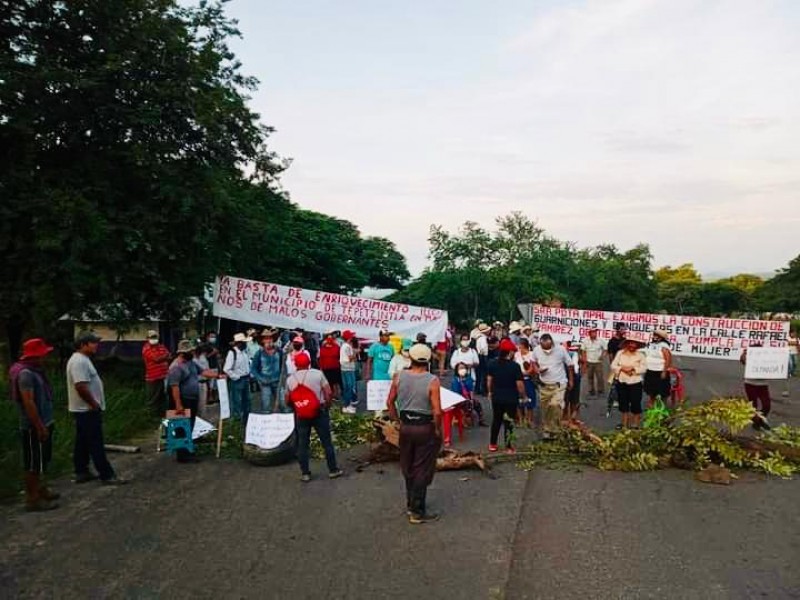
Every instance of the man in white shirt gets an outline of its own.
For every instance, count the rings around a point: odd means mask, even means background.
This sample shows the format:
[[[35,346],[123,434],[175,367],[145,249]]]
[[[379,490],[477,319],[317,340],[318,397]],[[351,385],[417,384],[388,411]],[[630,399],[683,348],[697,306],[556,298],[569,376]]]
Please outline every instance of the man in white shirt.
[[[588,337],[582,341],[581,346],[586,358],[586,371],[585,376],[588,380],[589,387],[588,396],[594,396],[597,394],[604,396],[604,386],[603,361],[607,353],[607,345],[605,341],[598,337],[598,328],[589,329]]]
[[[247,338],[244,333],[235,333],[233,343],[225,359],[223,372],[227,375],[232,416],[246,424],[250,411],[250,391],[249,387],[250,371],[250,358],[247,352]],[[221,386],[225,382],[219,382]]]
[[[561,345],[555,345],[550,334],[545,333],[540,338],[540,345],[533,350],[533,373],[538,374],[541,383],[539,396],[542,415],[543,439],[550,439],[557,433],[565,404],[565,394],[572,389],[574,382],[574,374],[573,363],[567,351]]]

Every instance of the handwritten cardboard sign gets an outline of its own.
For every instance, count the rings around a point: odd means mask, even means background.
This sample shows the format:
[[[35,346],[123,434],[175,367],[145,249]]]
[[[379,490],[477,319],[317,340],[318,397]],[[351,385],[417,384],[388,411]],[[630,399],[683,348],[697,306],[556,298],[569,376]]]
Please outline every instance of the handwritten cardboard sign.
[[[786,379],[788,375],[789,351],[788,347],[777,348],[771,347],[756,347],[747,349],[745,373],[745,378],[752,379]]]
[[[380,411],[387,409],[387,401],[392,382],[388,380],[379,381],[375,380],[367,381],[367,410]]]
[[[252,444],[267,450],[272,449],[277,447],[289,438],[294,430],[295,424],[294,414],[291,413],[287,414],[280,413],[266,414],[250,413],[247,422],[245,441],[246,444]]]
[[[223,380],[219,380],[217,386],[220,409],[220,420],[229,419],[231,415],[227,379]]]

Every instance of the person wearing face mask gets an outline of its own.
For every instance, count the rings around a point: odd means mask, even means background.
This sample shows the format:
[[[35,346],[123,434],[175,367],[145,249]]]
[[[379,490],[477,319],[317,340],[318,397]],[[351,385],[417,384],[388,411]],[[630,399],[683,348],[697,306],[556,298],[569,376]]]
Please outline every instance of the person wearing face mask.
[[[472,380],[476,382],[476,370],[480,364],[480,359],[478,353],[470,344],[470,336],[466,334],[461,334],[459,342],[459,347],[453,352],[450,363],[452,369],[455,370],[458,363],[463,363],[469,370],[469,374]]]
[[[547,440],[552,439],[559,429],[565,402],[566,394],[574,387],[574,372],[572,360],[566,350],[561,346],[555,346],[551,335],[546,333],[540,337],[540,344],[532,351],[532,376],[538,375],[540,380],[539,398],[542,414],[542,420],[543,438]]]
[[[251,364],[251,377],[258,381],[260,387],[261,401],[261,411],[268,414],[277,408],[280,412],[284,412],[286,408],[282,396],[279,391],[282,367],[282,353],[275,345],[275,338],[277,331],[266,329],[262,331],[261,347],[255,354]]]
[[[160,342],[158,333],[154,330],[149,330],[147,339],[142,349],[142,356],[145,368],[145,380],[147,392],[148,402],[153,412],[159,417],[163,416],[166,409],[166,389],[165,384],[171,356],[169,350]]]
[[[320,347],[319,356],[319,369],[323,372],[331,387],[334,401],[341,398],[342,382],[342,375],[340,361],[340,346],[336,339],[337,332],[333,330],[327,332]]]
[[[461,395],[465,398],[466,402],[465,412],[471,417],[473,424],[482,427],[487,426],[484,420],[484,416],[481,403],[474,396],[474,391],[475,383],[471,373],[470,367],[464,363],[457,363],[453,368],[454,372],[454,376],[451,382],[451,391]]]
[[[226,357],[223,369],[229,380],[229,392],[232,418],[241,419],[246,425],[250,410],[250,359],[246,352],[247,344],[247,338],[244,333],[235,333],[232,346]]]
[[[395,353],[394,347],[390,343],[391,332],[384,330],[379,332],[379,339],[378,343],[373,343],[369,348],[367,355],[368,356],[367,367],[368,377],[364,378],[379,381],[392,379],[389,375],[389,366]]]
[[[410,368],[411,364],[411,359],[409,354],[410,348],[415,344],[412,340],[407,338],[402,340],[401,345],[401,353],[393,356],[390,362],[388,370],[390,378],[393,379],[395,375],[404,370]]]
[[[298,356],[302,354],[306,356],[311,360],[311,355],[305,348],[304,338],[300,335],[296,335],[291,342],[290,350],[286,354],[286,359],[285,364],[287,377],[297,372],[296,359]]]

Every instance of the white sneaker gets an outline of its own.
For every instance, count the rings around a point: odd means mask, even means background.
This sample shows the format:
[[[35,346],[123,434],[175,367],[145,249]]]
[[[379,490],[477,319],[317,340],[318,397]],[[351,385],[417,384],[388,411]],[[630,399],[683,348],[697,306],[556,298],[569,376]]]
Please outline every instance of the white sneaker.
[[[355,406],[349,405],[351,406],[344,407],[342,411],[343,413],[350,414],[357,414],[357,409]]]

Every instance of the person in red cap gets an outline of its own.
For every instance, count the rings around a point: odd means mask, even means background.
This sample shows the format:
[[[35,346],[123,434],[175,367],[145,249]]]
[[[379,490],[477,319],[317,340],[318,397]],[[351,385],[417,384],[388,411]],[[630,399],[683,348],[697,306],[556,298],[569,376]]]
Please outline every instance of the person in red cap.
[[[489,452],[496,452],[498,448],[497,443],[501,424],[504,428],[504,436],[507,453],[515,453],[512,441],[513,426],[519,402],[527,400],[523,375],[520,365],[514,360],[518,348],[510,339],[506,338],[499,343],[499,354],[498,359],[489,363],[487,374],[487,394],[492,405],[493,415],[490,433]]]
[[[25,475],[26,511],[42,511],[57,508],[58,494],[51,491],[43,484],[42,478],[52,457],[52,438],[54,429],[53,392],[43,368],[44,358],[54,349],[39,338],[24,341],[22,355],[18,361],[11,366],[9,374],[11,397],[19,409],[22,450]]]
[[[310,439],[312,427],[316,432],[325,452],[330,479],[334,479],[344,475],[343,471],[338,468],[332,439],[329,412],[332,396],[331,388],[322,371],[311,368],[311,360],[308,353],[299,353],[294,360],[296,371],[287,378],[287,401],[295,409],[298,444],[297,455],[301,470],[301,481],[306,482],[312,481],[309,461],[310,451]],[[301,418],[298,403],[307,400],[311,393],[319,404],[315,414]]]
[[[342,335],[344,342],[341,346],[340,351],[339,360],[341,369],[342,385],[342,403],[343,407],[342,412],[349,414],[357,414],[357,392],[356,373],[358,361],[358,342],[353,331],[349,330],[345,330]]]

